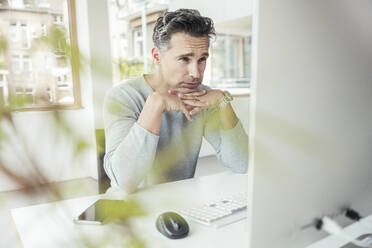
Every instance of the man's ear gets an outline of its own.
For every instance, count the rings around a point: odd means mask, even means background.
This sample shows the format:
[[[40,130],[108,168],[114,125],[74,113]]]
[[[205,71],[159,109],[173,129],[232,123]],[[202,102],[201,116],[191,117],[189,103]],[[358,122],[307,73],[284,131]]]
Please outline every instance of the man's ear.
[[[156,47],[152,48],[152,56],[155,63],[155,64],[159,65],[160,63],[160,50],[159,48],[155,46]]]

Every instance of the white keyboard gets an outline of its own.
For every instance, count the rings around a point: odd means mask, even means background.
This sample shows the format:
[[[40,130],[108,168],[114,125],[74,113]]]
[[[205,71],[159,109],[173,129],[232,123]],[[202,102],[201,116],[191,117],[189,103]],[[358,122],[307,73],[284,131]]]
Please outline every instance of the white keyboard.
[[[186,218],[208,226],[218,227],[232,223],[247,217],[247,194],[243,193],[241,194],[233,195],[225,197],[217,201],[210,202],[197,207],[193,207],[188,209],[181,210],[178,212]]]

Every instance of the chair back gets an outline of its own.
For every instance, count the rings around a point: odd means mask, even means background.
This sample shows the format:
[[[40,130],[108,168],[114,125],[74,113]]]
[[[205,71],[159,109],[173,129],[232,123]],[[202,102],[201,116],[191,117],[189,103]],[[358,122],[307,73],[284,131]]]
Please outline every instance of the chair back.
[[[100,194],[105,193],[106,191],[110,186],[110,180],[107,175],[104,169],[104,165],[105,147],[105,136],[104,129],[97,129],[95,130],[96,142],[97,155],[98,183],[98,189]]]

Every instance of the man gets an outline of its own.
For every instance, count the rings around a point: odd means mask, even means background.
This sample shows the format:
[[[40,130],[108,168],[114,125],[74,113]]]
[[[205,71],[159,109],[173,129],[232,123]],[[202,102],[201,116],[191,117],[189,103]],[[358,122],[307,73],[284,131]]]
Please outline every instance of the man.
[[[248,164],[248,139],[229,102],[233,99],[229,93],[218,90],[213,90],[201,84],[208,56],[210,38],[215,34],[212,19],[200,15],[197,10],[181,9],[173,12],[168,12],[157,19],[153,35],[154,47],[151,52],[156,68],[156,72],[120,84],[109,90],[105,98],[104,115],[106,142],[105,170],[111,181],[111,186],[120,188],[129,193],[134,191],[139,187],[164,182],[184,179],[193,177],[203,137],[214,147],[218,158],[224,166],[229,167],[232,171],[240,173],[246,172]]]

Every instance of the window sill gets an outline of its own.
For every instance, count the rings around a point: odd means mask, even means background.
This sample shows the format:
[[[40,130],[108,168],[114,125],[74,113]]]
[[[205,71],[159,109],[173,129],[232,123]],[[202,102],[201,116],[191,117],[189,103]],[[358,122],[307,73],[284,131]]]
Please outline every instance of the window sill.
[[[29,107],[19,108],[14,108],[10,110],[13,112],[33,112],[48,111],[75,110],[80,110],[85,108],[80,104],[72,104],[70,105],[58,105],[40,106]]]
[[[220,90],[225,90],[229,92],[233,97],[243,97],[250,96],[251,90],[250,88],[223,88]]]

